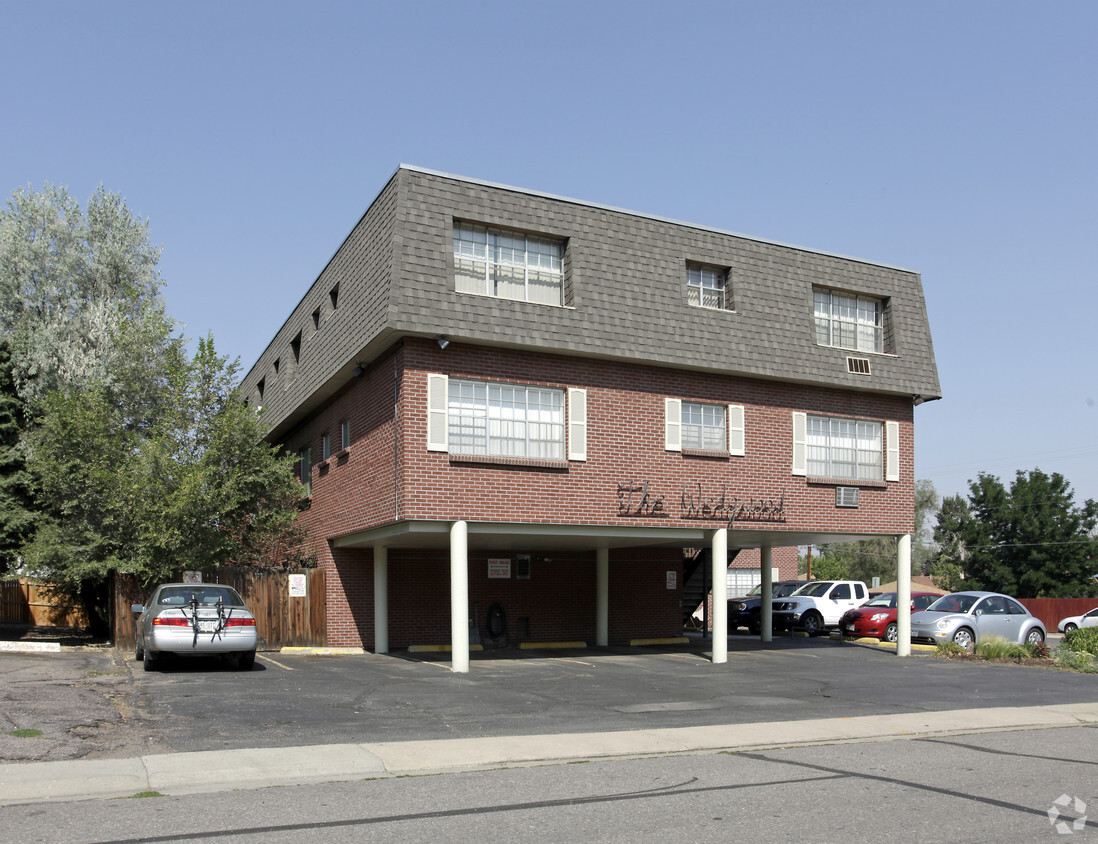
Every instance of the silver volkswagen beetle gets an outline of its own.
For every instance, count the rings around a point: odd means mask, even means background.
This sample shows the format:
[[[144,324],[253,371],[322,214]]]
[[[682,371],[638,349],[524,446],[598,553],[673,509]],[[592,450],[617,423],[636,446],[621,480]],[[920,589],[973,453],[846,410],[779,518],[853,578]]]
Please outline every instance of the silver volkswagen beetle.
[[[235,589],[226,585],[173,583],[159,586],[146,605],[132,604],[132,611],[140,614],[137,620],[135,657],[142,662],[146,671],[155,669],[165,655],[192,656],[222,656],[234,660],[239,668],[251,669],[254,664],[257,641],[256,621]]]
[[[1036,644],[1046,641],[1045,625],[1016,600],[1003,594],[981,591],[951,593],[941,597],[925,610],[911,615],[911,641],[937,643],[951,641],[971,651],[978,642],[995,636],[1017,644]]]

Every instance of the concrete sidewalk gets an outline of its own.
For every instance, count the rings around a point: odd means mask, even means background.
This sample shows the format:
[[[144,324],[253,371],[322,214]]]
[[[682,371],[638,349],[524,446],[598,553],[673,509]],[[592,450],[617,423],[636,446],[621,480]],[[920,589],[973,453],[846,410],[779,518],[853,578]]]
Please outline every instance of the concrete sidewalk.
[[[306,746],[160,754],[127,759],[83,760],[0,765],[0,805],[34,802],[126,797],[149,791],[169,795],[439,773],[588,760],[763,749],[777,747],[1075,726],[1098,723],[1097,702],[1031,707],[1006,707],[795,721],[784,721],[625,731]]]

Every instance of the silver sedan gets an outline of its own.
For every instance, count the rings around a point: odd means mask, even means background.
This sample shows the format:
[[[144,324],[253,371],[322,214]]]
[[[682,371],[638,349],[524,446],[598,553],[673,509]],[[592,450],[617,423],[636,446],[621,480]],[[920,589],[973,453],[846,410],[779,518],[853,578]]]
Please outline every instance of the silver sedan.
[[[911,615],[911,641],[937,643],[951,641],[971,651],[979,642],[995,637],[1019,644],[1036,644],[1046,641],[1045,625],[1016,600],[1004,594],[980,591],[946,594],[923,611]]]
[[[147,605],[133,604],[131,610],[140,614],[137,620],[135,657],[147,671],[155,669],[165,655],[186,656],[222,656],[234,660],[241,669],[251,669],[254,664],[257,641],[256,621],[235,589],[223,585],[174,583],[158,586]]]

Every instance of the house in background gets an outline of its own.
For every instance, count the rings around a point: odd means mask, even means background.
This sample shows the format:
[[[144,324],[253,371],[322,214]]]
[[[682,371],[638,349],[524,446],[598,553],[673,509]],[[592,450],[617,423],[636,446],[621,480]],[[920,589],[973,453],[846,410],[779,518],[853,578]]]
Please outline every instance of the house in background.
[[[920,277],[915,272],[585,202],[401,165],[364,214],[244,379],[241,390],[270,425],[269,439],[297,453],[312,503],[303,516],[326,576],[328,644],[376,650],[423,645],[451,647],[454,671],[467,671],[470,642],[525,646],[573,640],[600,645],[680,635],[694,567],[703,564],[714,590],[714,661],[723,661],[723,607],[729,568],[741,552],[764,585],[796,574],[796,546],[883,536],[899,536],[898,578],[905,582],[913,523],[913,410],[940,392]]]

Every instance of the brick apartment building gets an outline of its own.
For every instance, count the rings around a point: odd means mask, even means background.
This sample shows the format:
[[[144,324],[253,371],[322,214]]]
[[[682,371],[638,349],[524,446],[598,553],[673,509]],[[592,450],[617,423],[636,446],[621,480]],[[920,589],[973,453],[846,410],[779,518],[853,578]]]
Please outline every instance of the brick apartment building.
[[[422,645],[451,647],[454,671],[467,671],[470,643],[513,646],[566,641],[602,645],[680,635],[698,559],[713,585],[714,661],[721,662],[728,564],[768,584],[796,574],[796,546],[883,536],[899,537],[898,572],[909,571],[913,507],[913,408],[941,395],[920,278],[915,272],[579,201],[401,165],[353,229],[243,381],[244,396],[263,409],[272,440],[297,453],[312,502],[304,517],[327,584],[328,644],[377,650]]]

